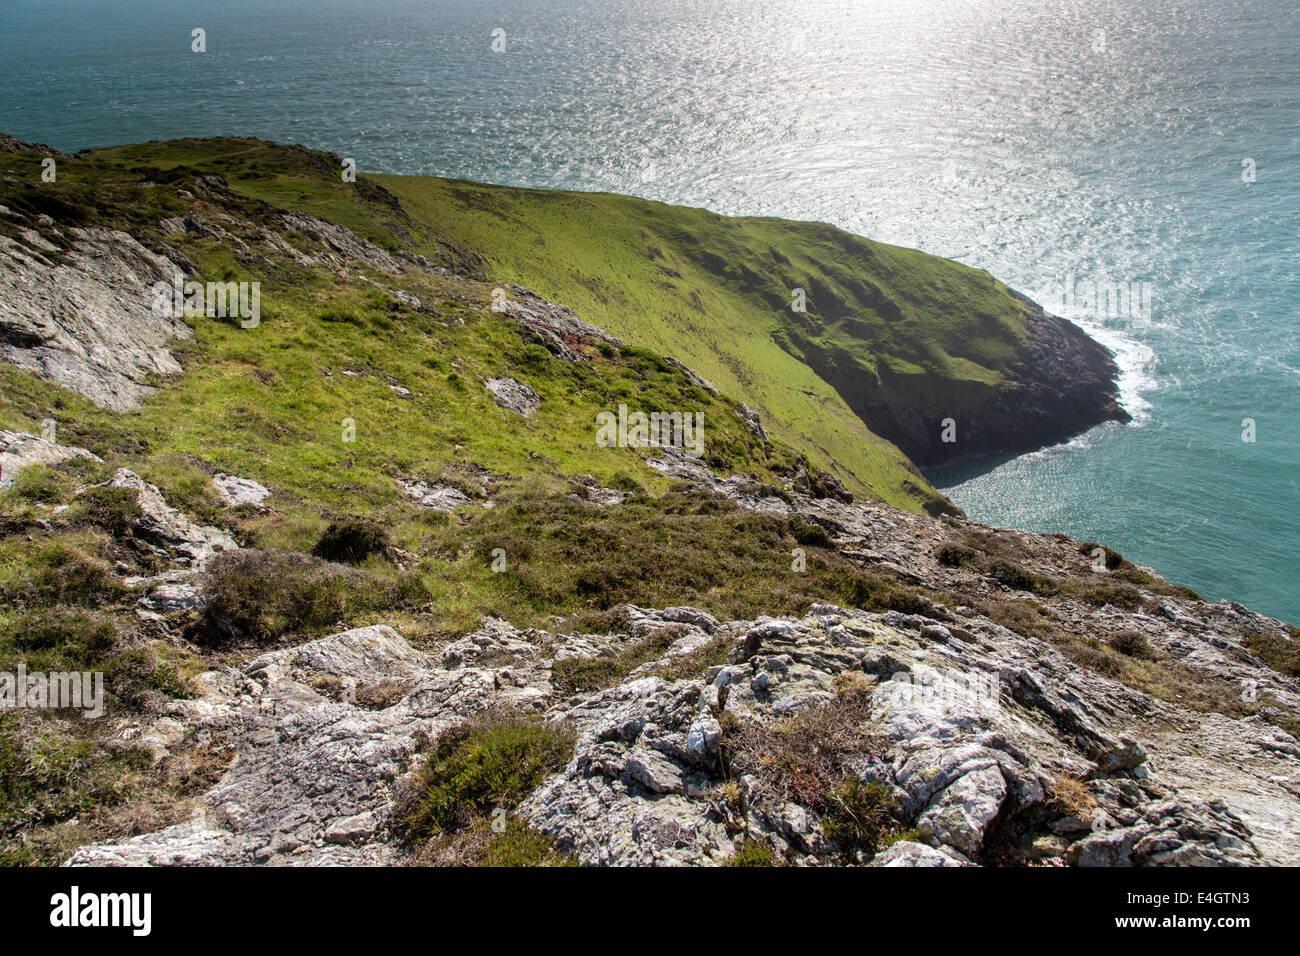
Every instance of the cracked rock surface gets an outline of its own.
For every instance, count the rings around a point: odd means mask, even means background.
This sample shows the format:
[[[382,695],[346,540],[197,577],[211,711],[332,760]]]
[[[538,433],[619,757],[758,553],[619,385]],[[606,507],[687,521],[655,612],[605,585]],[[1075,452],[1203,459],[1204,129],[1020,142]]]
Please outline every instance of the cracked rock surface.
[[[67,246],[63,250],[33,229],[20,230],[18,239],[0,235],[0,359],[82,394],[103,407],[118,411],[130,409],[156,390],[149,382],[150,377],[176,375],[182,369],[167,347],[170,342],[192,338],[192,330],[182,320],[155,312],[152,286],[160,281],[169,284],[184,271],[174,262],[147,249],[126,232],[98,227],[65,227],[52,235]]]
[[[386,625],[360,628],[256,657],[241,668],[204,675],[202,698],[173,701],[170,715],[190,733],[230,739],[239,754],[224,779],[204,796],[203,818],[120,844],[79,849],[72,863],[383,863],[399,861],[409,852],[390,828],[393,804],[416,766],[421,742],[470,715],[502,704],[571,726],[578,735],[571,760],[527,797],[517,814],[590,865],[706,865],[724,862],[739,849],[744,829],[799,864],[843,862],[816,818],[794,803],[765,800],[757,781],[741,781],[752,795],[739,820],[720,809],[722,725],[738,719],[767,722],[826,705],[847,673],[867,689],[883,748],[855,763],[860,780],[882,784],[896,797],[897,825],[914,833],[868,860],[878,866],[946,866],[988,862],[989,841],[1011,832],[1045,862],[1084,865],[1232,865],[1292,862],[1295,854],[1282,834],[1296,801],[1284,788],[1262,790],[1265,779],[1295,779],[1300,761],[1286,746],[1267,751],[1267,767],[1239,759],[1253,739],[1233,726],[1218,729],[1219,744],[1237,774],[1255,779],[1256,795],[1243,803],[1210,796],[1183,769],[1190,755],[1181,737],[1158,732],[1174,718],[1169,706],[1072,664],[1052,648],[972,615],[955,621],[816,605],[806,617],[720,622],[693,608],[628,609],[629,633],[588,635],[519,630],[495,618],[436,653],[416,649]],[[566,657],[608,654],[640,634],[672,626],[682,634],[674,647],[722,640],[730,662],[670,680],[653,672],[681,648],[605,690],[565,695],[551,683],[552,665]],[[1063,775],[1082,780],[1096,811],[1082,820],[1051,801],[1052,786]],[[401,697],[378,711],[357,706],[358,689],[384,682],[401,684]]]

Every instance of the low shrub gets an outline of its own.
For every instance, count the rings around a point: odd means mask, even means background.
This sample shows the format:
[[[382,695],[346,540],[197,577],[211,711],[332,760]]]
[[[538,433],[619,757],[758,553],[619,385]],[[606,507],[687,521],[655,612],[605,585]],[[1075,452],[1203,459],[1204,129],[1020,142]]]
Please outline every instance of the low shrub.
[[[812,547],[827,548],[832,547],[832,540],[824,527],[815,523],[805,523],[796,519],[791,521],[790,529],[792,537],[800,544]]]
[[[897,802],[887,788],[879,783],[864,784],[855,776],[848,774],[843,777],[840,783],[830,788],[826,796],[822,819],[823,827],[827,836],[841,844],[847,851],[860,850],[867,853],[875,853],[885,836],[895,825],[893,814],[897,809]]]
[[[685,625],[671,624],[657,630],[643,638],[624,644],[616,654],[593,657],[570,657],[556,662],[552,669],[552,681],[556,689],[564,693],[575,693],[599,689],[613,685],[635,668],[658,659],[678,640],[690,631]],[[663,669],[672,672],[677,664],[691,666],[710,657],[705,654],[692,659],[690,664],[677,660],[666,662]],[[700,671],[692,671],[688,676],[697,676]],[[713,656],[717,656],[718,648],[712,648]],[[707,668],[705,663],[699,670]]]
[[[552,360],[551,354],[543,345],[532,343],[524,346],[520,360],[521,365],[533,371],[540,371],[548,368]]]
[[[1093,542],[1085,542],[1078,545],[1078,552],[1091,562],[1099,555],[1095,554],[1099,548],[1103,553],[1106,571],[1113,571],[1126,565],[1132,567],[1119,553],[1103,545]]]
[[[496,808],[513,809],[551,773],[560,768],[571,756],[574,738],[569,729],[505,712],[489,712],[441,733],[414,783],[413,805],[404,817],[410,837],[420,843],[445,832],[464,828],[489,815]]]
[[[619,472],[612,477],[609,486],[613,489],[632,494],[644,494],[644,488],[640,482],[631,475],[625,472]]]
[[[397,598],[390,584],[372,575],[296,552],[246,549],[221,553],[211,561],[200,582],[205,603],[196,626],[195,641],[212,646],[231,641],[249,640],[261,644],[291,635],[310,637],[365,615],[392,608]]]
[[[1109,677],[1121,677],[1124,672],[1122,661],[1117,655],[1104,649],[1081,644],[1066,644],[1059,647],[1071,659],[1077,664]]]
[[[12,484],[7,493],[20,500],[48,504],[55,504],[62,498],[57,476],[50,468],[43,466],[32,466],[24,469],[15,476]]]
[[[837,603],[865,610],[882,612],[892,610],[907,614],[921,614],[931,611],[930,601],[924,596],[908,589],[893,578],[852,571],[842,575],[834,598]]]
[[[134,489],[102,486],[93,486],[81,492],[68,517],[73,522],[100,528],[114,537],[122,538],[131,534],[143,513],[138,502],[137,493]]]
[[[1098,606],[1111,605],[1129,610],[1137,610],[1142,604],[1141,593],[1133,586],[1120,583],[1107,583],[1079,588],[1076,592],[1077,596],[1088,603]]]
[[[756,840],[745,840],[740,850],[726,862],[727,867],[772,867],[777,865],[777,859],[774,850],[766,843]]]
[[[21,660],[32,671],[80,670],[103,658],[116,642],[117,632],[111,620],[104,615],[61,607],[34,610],[18,614],[0,629],[0,666],[10,670]]]
[[[1153,587],[1157,592],[1169,596],[1188,601],[1204,601],[1203,596],[1191,588],[1181,585],[1161,584],[1157,582]]]
[[[104,670],[105,689],[116,699],[131,709],[140,709],[148,700],[151,694],[160,694],[167,698],[185,697],[185,690],[174,667],[160,662],[152,650],[148,648],[132,648],[114,655],[107,663]]]
[[[935,554],[936,558],[941,565],[949,567],[968,567],[978,563],[978,554],[975,550],[956,543],[946,543],[938,548]]]
[[[1266,634],[1257,632],[1246,637],[1244,641],[1246,648],[1260,658],[1271,668],[1281,674],[1292,677],[1300,677],[1300,634],[1292,627],[1290,637],[1274,634]]]
[[[142,771],[147,770],[153,761],[147,749],[129,747],[110,751],[54,722],[31,712],[0,712],[0,865],[56,864],[67,855],[68,848],[59,848],[57,854],[45,854],[33,849],[28,838],[39,828],[89,816],[103,808],[120,804],[129,797]]]
[[[656,666],[654,670],[655,675],[668,680],[689,679],[697,679],[711,667],[725,664],[730,650],[735,646],[734,638],[719,636],[692,651],[675,656]]]
[[[552,666],[552,683],[556,690],[566,695],[611,686],[616,683],[620,675],[619,662],[614,656],[587,657],[576,656],[557,661]]]
[[[1092,813],[1097,807],[1096,801],[1084,782],[1072,777],[1059,777],[1053,783],[1049,792],[1049,809],[1061,815],[1074,816],[1081,819],[1090,819]]]
[[[984,616],[1009,630],[1027,637],[1034,637],[1055,642],[1064,636],[1055,623],[1049,611],[1036,601],[1031,599],[999,600],[974,599],[973,604]]]
[[[1138,631],[1130,630],[1123,630],[1110,636],[1108,640],[1109,647],[1126,656],[1140,658],[1150,656],[1150,647],[1147,637]]]
[[[865,683],[847,682],[826,705],[797,712],[780,720],[756,721],[731,717],[723,721],[723,743],[720,753],[727,776],[732,780],[748,774],[754,780],[747,797],[751,808],[778,807],[793,801],[818,816],[828,837],[839,843],[846,855],[875,852],[895,824],[893,813],[897,809],[887,789],[874,784],[863,784],[849,766],[881,754],[886,746],[871,718],[871,690]]]
[[[569,867],[578,865],[575,856],[557,851],[554,839],[531,828],[516,819],[509,819],[503,831],[492,833],[475,862],[477,866],[514,868],[525,867]]]
[[[116,600],[125,594],[126,590],[107,562],[87,552],[76,542],[57,539],[45,539],[36,543],[27,550],[21,563],[15,562],[5,579],[0,580],[0,599],[18,607],[48,607],[60,605],[74,605],[84,607],[98,607]]]
[[[383,554],[390,548],[390,542],[386,529],[374,522],[358,519],[345,519],[330,524],[312,551],[314,555],[329,561],[353,564],[359,563],[372,554]]]
[[[1002,558],[994,558],[986,562],[985,572],[995,580],[1009,588],[1034,593],[1050,593],[1052,589],[1050,580],[1028,570],[1015,562]]]

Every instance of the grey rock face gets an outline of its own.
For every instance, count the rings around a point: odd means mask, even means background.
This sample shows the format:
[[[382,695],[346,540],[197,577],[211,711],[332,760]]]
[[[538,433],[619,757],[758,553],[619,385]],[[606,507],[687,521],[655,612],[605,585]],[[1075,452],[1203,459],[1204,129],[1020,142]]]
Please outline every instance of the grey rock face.
[[[403,271],[404,267],[400,261],[369,241],[357,235],[347,228],[301,212],[293,211],[279,214],[277,222],[282,229],[297,232],[313,239],[323,248],[315,257],[308,256],[306,261],[324,264],[338,271],[353,271],[367,266],[395,274]]]
[[[202,818],[119,844],[81,848],[69,861],[74,865],[201,865],[267,863],[332,865],[342,863],[385,864],[399,857],[387,830],[393,799],[415,763],[417,737],[433,735],[488,706],[505,703],[529,710],[549,694],[549,658],[539,654],[540,632],[519,632],[502,622],[490,620],[443,655],[448,666],[409,645],[394,629],[382,625],[351,630],[253,659],[241,669],[200,675],[201,697],[172,702],[170,714],[194,732],[231,739],[239,755],[224,778],[204,796]],[[366,685],[395,681],[411,687],[399,701],[382,710],[367,710],[355,705],[356,691]],[[521,658],[508,668],[477,665],[478,657],[514,647]],[[330,699],[312,688],[321,677],[341,682],[341,700]],[[572,642],[579,651],[595,652],[590,642],[578,637]],[[553,653],[567,644],[553,640]]]
[[[399,479],[398,483],[402,493],[422,507],[449,513],[458,507],[470,503],[470,498],[458,489],[450,486],[436,483],[432,484],[422,481],[405,481]]]
[[[877,867],[957,867],[969,865],[941,848],[937,848],[924,844],[908,841],[898,841],[874,857],[870,865]]]
[[[163,548],[177,560],[196,570],[202,569],[215,554],[222,551],[239,549],[237,543],[227,534],[219,529],[194,523],[180,511],[169,506],[157,487],[146,482],[132,471],[120,468],[104,486],[134,490],[143,515],[137,521],[137,530],[147,539]]]
[[[570,497],[602,507],[612,507],[623,503],[631,495],[629,493],[601,486],[598,480],[594,476],[582,475],[574,479],[576,487]]]
[[[497,404],[526,417],[530,416],[541,404],[542,399],[532,387],[507,377],[487,380],[486,386]]]
[[[390,848],[372,841],[386,821],[393,785],[414,753],[413,735],[433,723],[401,710],[370,712],[323,697],[301,680],[309,674],[347,675],[352,681],[424,676],[425,659],[391,629],[381,626],[345,632],[296,648],[253,659],[241,672],[213,673],[204,697],[173,702],[173,712],[186,723],[208,733],[227,733],[236,741],[239,755],[224,779],[205,796],[202,819],[114,845],[82,848],[68,861],[73,865],[205,865],[276,862],[297,863],[384,863],[394,858]]]
[[[1034,649],[1048,646],[1002,628],[965,606],[952,609],[936,604],[927,612],[933,619],[886,617],[940,645],[930,650],[942,660],[978,647],[985,672],[997,669],[1016,703],[1043,711],[1054,724],[1073,735],[1079,752],[1103,774],[1114,773],[1155,781],[1206,802],[1220,799],[1247,825],[1264,860],[1300,865],[1300,852],[1286,835],[1300,827],[1300,770],[1293,736],[1255,716],[1242,719],[1215,713],[1197,713],[1151,697],[1096,672]],[[1138,630],[1164,658],[1229,688],[1272,697],[1293,713],[1300,708],[1300,682],[1271,670],[1244,648],[1248,635],[1266,634],[1288,639],[1288,626],[1235,604],[1156,596],[1137,588],[1149,611],[1093,606],[1069,599],[1054,601],[1052,611],[1063,630],[1104,643],[1117,630]],[[667,449],[646,464],[730,498],[744,508],[794,516],[823,527],[848,557],[905,582],[931,588],[971,587],[972,572],[939,564],[933,551],[950,533],[942,521],[867,501],[853,502],[795,494],[781,498],[743,478],[720,478],[701,463]],[[1086,568],[1074,542],[1052,536],[999,532],[1005,538],[1013,538],[1026,564],[1049,574]],[[1033,667],[1007,669],[1006,662],[1033,661]],[[994,587],[986,596],[1001,600],[1009,595]]]
[[[653,793],[681,793],[684,789],[682,770],[669,759],[656,751],[645,748],[634,748],[627,756],[624,762],[624,770],[632,780],[640,784]]]
[[[557,837],[589,863],[706,863],[724,858],[737,847],[717,810],[722,777],[706,743],[720,716],[769,722],[802,707],[820,707],[837,693],[836,682],[849,673],[873,683],[872,718],[887,742],[882,755],[864,755],[858,772],[863,783],[881,784],[897,799],[900,826],[913,826],[932,849],[896,848],[877,865],[958,865],[981,860],[992,821],[1008,816],[1045,829],[1052,820],[1051,788],[1059,777],[1089,778],[1099,806],[1137,829],[1120,837],[1092,836],[1086,822],[1067,860],[1084,864],[1105,858],[1145,865],[1176,865],[1179,860],[1262,861],[1248,825],[1227,807],[1187,793],[1171,808],[1159,773],[1143,763],[1124,768],[1107,763],[1109,753],[1130,750],[1103,727],[1087,700],[1093,681],[1051,649],[987,625],[957,647],[932,643],[904,615],[881,615],[816,606],[807,619],[731,622],[722,631],[734,638],[733,664],[711,670],[712,680],[666,682],[648,676],[580,700],[561,715],[581,731],[572,762],[531,796],[523,809],[534,826]],[[835,859],[816,822],[798,806],[765,800],[761,783],[749,781],[746,829],[794,858]],[[1044,671],[1056,689],[1020,690]],[[1112,688],[1138,711],[1145,705],[1136,692]],[[1112,842],[1121,848],[1104,857]],[[921,680],[928,668],[936,679]]]
[[[747,405],[742,404],[738,413],[752,434],[759,438],[764,442],[768,441],[768,436],[761,423],[761,418],[758,412]]]
[[[68,246],[59,260],[50,256],[55,247],[34,234],[24,242],[0,234],[0,358],[83,395],[104,407],[119,411],[132,408],[156,389],[147,382],[151,375],[170,376],[182,370],[166,346],[171,340],[191,338],[192,330],[181,320],[154,312],[152,286],[158,282],[171,283],[182,270],[171,261],[148,250],[124,231],[69,227],[53,234]]]
[[[1250,831],[1220,800],[1208,801],[1164,800],[1148,806],[1133,825],[1092,834],[1073,844],[1065,855],[1070,862],[1082,866],[1166,865],[1171,866],[1241,866],[1259,863],[1259,855],[1252,843]]]
[[[138,601],[138,605],[146,611],[163,615],[181,611],[195,610],[201,608],[204,602],[196,586],[187,580],[160,584]]]
[[[518,323],[557,357],[569,361],[577,361],[579,356],[576,346],[583,342],[601,342],[616,346],[622,343],[602,329],[582,319],[569,307],[548,301],[525,287],[512,284],[505,287],[507,295],[499,307],[502,315]]]
[[[90,452],[79,447],[63,445],[56,442],[48,442],[41,438],[28,434],[0,429],[0,488],[7,487],[21,470],[32,465],[54,466],[74,458],[80,458],[96,461],[102,460]]]
[[[225,503],[230,506],[249,505],[260,506],[271,493],[266,487],[253,480],[219,473],[213,479],[214,485]]]
[[[921,840],[896,843],[870,861],[879,866],[950,866],[981,862],[994,820],[1019,820],[1036,857],[1086,865],[1241,864],[1277,860],[1270,837],[1262,851],[1255,828],[1224,801],[1208,800],[1161,770],[1176,753],[1172,740],[1147,746],[1148,761],[1109,763],[1111,753],[1138,754],[1107,726],[1151,706],[1142,694],[1076,668],[1050,647],[977,619],[949,622],[946,644],[922,636],[933,620],[816,605],[806,618],[719,622],[695,608],[651,610],[626,606],[631,634],[678,626],[688,644],[710,637],[728,642],[731,661],[686,680],[667,680],[641,668],[614,688],[565,696],[550,683],[554,661],[607,654],[629,638],[626,634],[592,635],[521,631],[496,618],[433,655],[414,649],[389,627],[369,626],[260,656],[237,671],[203,675],[203,697],[172,702],[170,717],[193,732],[227,736],[240,753],[224,780],[203,797],[205,819],[115,845],[82,848],[72,863],[394,862],[404,853],[388,829],[393,805],[417,764],[416,743],[488,707],[505,705],[570,725],[578,735],[571,761],[526,798],[517,813],[589,864],[705,865],[723,862],[739,849],[745,830],[798,863],[829,863],[841,860],[813,814],[770,795],[761,779],[745,778],[743,818],[724,808],[718,749],[726,720],[780,721],[786,711],[824,706],[848,675],[870,690],[871,718],[884,747],[849,763],[863,782],[880,785],[896,798],[897,825],[914,827]],[[1099,812],[1082,822],[1053,807],[1050,788],[1063,775],[1083,780]],[[365,710],[353,704],[357,687],[399,681],[407,690],[384,710]],[[341,700],[317,692],[322,677],[342,684]],[[1267,822],[1273,812],[1256,806],[1252,816]],[[1088,701],[1105,699],[1105,714]]]

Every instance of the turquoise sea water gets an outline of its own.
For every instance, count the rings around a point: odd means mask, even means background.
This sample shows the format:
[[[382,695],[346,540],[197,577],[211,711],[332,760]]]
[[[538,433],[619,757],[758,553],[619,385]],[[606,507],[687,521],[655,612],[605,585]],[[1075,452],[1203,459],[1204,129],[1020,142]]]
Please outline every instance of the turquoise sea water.
[[[1000,464],[951,468],[932,476],[976,520],[1099,540],[1180,582],[1300,623],[1294,550],[1300,540],[1300,340],[1300,5],[1294,0],[805,0],[794,2],[574,0],[282,0],[275,2],[0,0],[0,131],[70,149],[189,135],[252,135],[338,151],[369,171],[439,174],[515,185],[610,190],[737,213],[814,219],[977,265],[1049,304],[1067,278],[1150,283],[1150,316],[1074,316],[1119,355],[1131,426],[1102,426],[1066,445]],[[206,30],[208,53],[190,52],[195,27]],[[1242,441],[1244,419],[1254,420],[1255,442]],[[497,29],[504,30],[504,53],[491,49]]]

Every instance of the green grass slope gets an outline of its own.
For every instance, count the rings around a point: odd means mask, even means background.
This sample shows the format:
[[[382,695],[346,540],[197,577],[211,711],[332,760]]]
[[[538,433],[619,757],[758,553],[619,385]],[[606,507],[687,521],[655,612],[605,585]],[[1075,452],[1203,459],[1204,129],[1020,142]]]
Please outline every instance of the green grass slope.
[[[934,496],[895,447],[866,428],[861,410],[878,404],[938,408],[962,421],[986,399],[1024,349],[1026,305],[986,273],[909,249],[872,242],[823,224],[764,218],[738,218],[616,195],[528,190],[416,177],[380,177],[417,219],[436,222],[445,235],[483,252],[492,275],[519,282],[566,303],[612,333],[685,361],[725,391],[759,410],[772,432],[836,469],[848,485],[904,507],[935,507]],[[795,288],[805,290],[807,312],[791,309]]]
[[[495,575],[461,525],[516,540],[510,555],[538,547],[510,518],[513,508],[470,508],[455,520],[419,508],[401,494],[397,479],[439,482],[463,489],[476,502],[526,500],[529,526],[566,511],[554,498],[575,491],[585,478],[638,495],[647,517],[674,482],[644,464],[654,448],[603,448],[596,443],[596,415],[626,402],[634,408],[691,410],[704,416],[705,461],[720,472],[748,474],[770,486],[786,485],[797,472],[801,453],[778,440],[765,442],[751,432],[733,398],[708,392],[652,351],[633,346],[583,345],[583,361],[562,361],[524,335],[516,323],[490,311],[492,284],[415,269],[385,280],[422,300],[418,309],[354,273],[342,275],[284,257],[251,265],[232,254],[232,242],[255,244],[258,230],[273,223],[276,210],[252,198],[194,199],[197,178],[218,171],[242,173],[245,196],[253,182],[322,214],[330,213],[394,248],[399,242],[380,218],[396,214],[378,191],[333,202],[326,188],[286,171],[285,160],[313,163],[313,154],[252,146],[253,155],[277,160],[280,179],[258,181],[256,163],[234,169],[225,158],[238,151],[209,142],[200,149],[159,144],[63,159],[57,184],[40,184],[39,157],[0,153],[0,204],[35,221],[44,212],[59,225],[110,225],[193,263],[205,281],[256,279],[262,283],[262,322],[254,329],[241,329],[237,319],[190,319],[195,338],[171,347],[185,368],[135,410],[117,413],[24,371],[0,363],[0,427],[39,434],[46,418],[58,421],[58,441],[87,448],[106,459],[104,466],[24,472],[11,502],[20,504],[11,528],[25,528],[44,505],[75,500],[77,488],[127,466],[163,489],[170,503],[201,520],[230,526],[247,547],[311,552],[331,522],[361,519],[383,526],[392,545],[419,557],[409,587],[437,606],[441,630],[477,622],[485,608],[540,614],[587,608],[602,587],[575,587],[587,567],[561,561],[541,562],[538,580],[521,586],[517,575]],[[221,509],[210,478],[217,471],[252,477],[272,489],[274,508],[269,514]],[[31,580],[51,557],[19,536],[0,538],[0,595],[8,582]],[[496,405],[483,382],[508,375],[537,390],[542,405],[528,418]],[[199,234],[166,237],[158,222],[190,211],[225,224],[225,239]],[[111,554],[94,535],[76,545],[91,564]],[[691,585],[704,588],[727,566],[700,547],[701,561],[714,569]],[[418,246],[445,263],[467,254],[426,240]],[[618,586],[628,601],[641,586],[631,577]],[[0,231],[15,229],[13,217],[4,216]],[[683,559],[666,550],[665,567]],[[286,180],[301,192],[288,196]]]
[[[516,189],[423,177],[379,176],[345,184],[337,162],[326,154],[246,138],[158,142],[86,152],[63,162],[66,202],[79,210],[98,209],[104,217],[138,212],[114,192],[138,180],[162,182],[195,174],[220,174],[240,196],[342,223],[383,248],[419,252],[452,269],[497,283],[518,282],[574,307],[581,315],[634,345],[683,360],[729,395],[758,409],[768,430],[854,490],[915,511],[950,509],[897,447],[864,425],[862,408],[878,405],[941,407],[958,420],[985,399],[1023,350],[1026,306],[986,273],[918,252],[861,239],[824,224],[733,217],[614,195]],[[795,288],[805,290],[807,312],[790,308]],[[93,177],[93,189],[76,190],[82,176]],[[184,214],[185,204],[176,200],[166,214]]]
[[[940,409],[960,421],[974,416],[1025,350],[1027,305],[987,273],[916,251],[866,240],[824,224],[735,217],[616,195],[521,189],[425,177],[379,176],[343,183],[338,163],[325,154],[253,140],[222,139],[142,144],[82,154],[82,161],[106,163],[148,175],[184,169],[220,174],[242,195],[339,222],[388,250],[409,249],[496,283],[518,282],[564,304],[628,342],[682,360],[731,396],[758,409],[768,430],[841,479],[850,489],[914,511],[950,508],[895,445],[871,431],[864,418],[872,408]],[[805,290],[806,312],[791,309],[793,289]]]
[[[422,177],[376,176],[345,184],[336,166],[319,153],[252,140],[189,140],[97,150],[80,158],[153,175],[184,169],[219,174],[240,194],[338,222],[385,248],[415,251],[496,283],[517,282],[575,308],[580,315],[634,345],[683,360],[729,395],[758,409],[768,430],[838,477],[851,489],[914,511],[951,509],[895,446],[872,432],[827,379],[826,362],[838,365],[856,381],[887,381],[883,400],[941,390],[959,415],[972,396],[996,383],[1023,335],[1022,305],[984,273],[913,251],[862,240],[825,225],[728,217],[621,196],[516,189]],[[791,311],[791,289],[807,290],[808,312]]]

